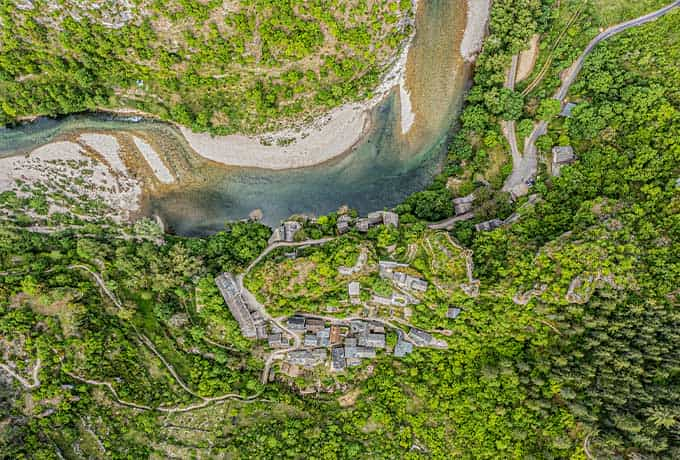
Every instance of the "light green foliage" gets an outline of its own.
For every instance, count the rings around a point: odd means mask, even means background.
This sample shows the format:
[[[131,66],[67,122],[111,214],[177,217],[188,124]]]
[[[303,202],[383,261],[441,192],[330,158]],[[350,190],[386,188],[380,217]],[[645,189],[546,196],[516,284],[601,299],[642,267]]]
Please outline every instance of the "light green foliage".
[[[4,359],[17,363],[16,371],[30,380],[32,365],[41,358],[40,387],[28,393],[17,384],[1,386],[0,406],[13,422],[2,425],[1,455],[10,458],[65,456],[103,456],[94,435],[114,458],[182,457],[289,458],[585,458],[584,444],[594,458],[679,458],[677,401],[680,390],[679,374],[680,196],[677,181],[680,176],[680,111],[678,67],[678,11],[660,20],[602,44],[589,59],[569,98],[579,103],[570,120],[552,119],[544,143],[568,139],[580,158],[554,178],[540,178],[534,190],[541,195],[533,205],[518,201],[519,221],[489,232],[473,232],[470,222],[458,223],[453,233],[471,249],[479,292],[476,298],[460,293],[457,286],[466,279],[463,252],[446,233],[429,231],[413,214],[414,209],[431,210],[417,199],[406,200],[399,232],[377,228],[364,237],[353,232],[326,245],[299,250],[295,261],[275,252],[245,280],[275,316],[296,309],[315,311],[328,304],[344,305],[348,278],[337,275],[338,266],[353,267],[363,246],[369,249],[368,265],[384,258],[407,262],[432,284],[410,320],[423,328],[447,330],[448,350],[418,350],[401,360],[383,353],[369,366],[337,377],[343,391],[302,396],[282,384],[267,384],[260,400],[247,403],[225,402],[187,413],[169,414],[134,410],[114,404],[107,389],[75,381],[66,371],[111,382],[121,398],[153,406],[190,403],[196,399],[181,389],[154,355],[140,343],[138,332],[148,336],[194,392],[207,396],[229,391],[250,395],[262,388],[257,382],[262,364],[257,346],[248,354],[206,342],[238,339],[210,280],[222,270],[240,270],[262,251],[270,231],[255,224],[240,224],[207,239],[168,238],[164,247],[143,239],[127,241],[119,236],[135,232],[96,224],[52,236],[29,232],[4,221],[0,227],[0,335]],[[509,17],[526,27],[535,18],[518,6],[537,7],[531,2],[495,2],[492,35],[479,64],[488,77],[494,57],[514,49],[517,35],[497,36]],[[476,141],[487,137],[484,120],[492,118],[473,89],[471,107],[482,114],[479,133],[468,126],[452,145],[452,157],[469,160],[478,152]],[[98,271],[123,305],[123,315],[84,271],[67,268],[77,262]],[[373,271],[354,275],[366,290],[387,294],[387,285]],[[335,215],[306,226],[306,232],[331,233]],[[3,209],[23,209],[25,198],[3,193],[0,198]],[[439,178],[424,197],[442,198],[445,178]],[[463,309],[458,319],[446,319],[445,310],[454,305]],[[485,202],[499,197],[479,191]]]
[[[196,287],[196,306],[197,314],[203,321],[205,325],[205,332],[211,337],[213,337],[221,343],[243,350],[250,348],[251,342],[243,337],[240,331],[238,324],[231,314],[214,281],[211,277],[204,277],[199,280]]]
[[[65,1],[62,9],[51,11],[45,2],[35,2],[33,8],[17,8],[12,0],[3,0],[0,4],[0,20],[3,24],[0,35],[0,125],[28,115],[55,115],[99,108],[133,107],[202,131],[220,133],[261,131],[274,128],[284,121],[298,120],[347,101],[365,98],[376,85],[386,65],[410,30],[397,26],[397,19],[412,14],[410,3],[348,0],[319,1],[253,0],[194,2],[179,0],[164,2],[149,0],[90,6],[85,2]]]
[[[346,309],[348,305],[347,284],[350,278],[365,279],[363,271],[349,277],[338,274],[338,267],[353,267],[357,261],[360,249],[351,237],[346,237],[321,246],[298,250],[294,259],[287,258],[284,254],[288,252],[285,248],[279,251],[271,258],[265,261],[249,274],[245,281],[246,286],[264,303],[269,306],[273,315],[303,311],[319,313],[324,312],[327,305],[339,306],[344,305]]]

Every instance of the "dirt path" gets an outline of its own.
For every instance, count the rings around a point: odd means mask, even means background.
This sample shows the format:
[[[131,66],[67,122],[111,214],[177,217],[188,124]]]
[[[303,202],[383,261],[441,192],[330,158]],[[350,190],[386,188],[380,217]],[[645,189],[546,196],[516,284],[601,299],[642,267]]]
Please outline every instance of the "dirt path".
[[[530,76],[534,69],[539,51],[540,34],[535,34],[530,38],[529,49],[520,51],[518,68],[516,74],[516,83],[526,80]]]
[[[155,408],[121,399],[112,384],[109,382],[85,378],[67,370],[62,367],[62,371],[74,379],[87,384],[95,386],[102,386],[108,389],[116,402],[121,405],[139,410],[150,411],[154,410],[167,413],[175,413],[186,412],[206,407],[213,403],[217,403],[232,399],[243,401],[255,401],[263,392],[259,392],[251,396],[245,397],[238,394],[232,393],[210,398],[204,398],[202,402],[185,406],[174,406],[168,407],[160,406]]]
[[[538,74],[522,93],[522,96],[526,96],[538,86],[547,73],[552,63],[554,52],[569,28],[577,20],[583,10],[579,8],[572,16],[553,44],[545,61]]]
[[[173,366],[158,352],[155,346],[151,340],[144,334],[138,333],[139,338],[143,343],[160,360],[168,371],[173,377],[179,386],[191,395],[201,399],[206,400],[206,398],[196,393],[188,387],[188,386],[178,374],[175,370]]]
[[[139,332],[134,324],[130,323],[143,344],[155,355],[156,355],[180,387],[193,396],[202,400],[202,402],[188,406],[162,407],[153,408],[120,399],[114,387],[109,382],[105,382],[84,378],[63,369],[65,373],[76,379],[85,383],[107,387],[111,392],[117,402],[123,405],[143,410],[156,410],[164,412],[184,412],[205,407],[212,403],[219,402],[231,399],[238,399],[244,401],[249,401],[254,400],[263,392],[259,392],[247,398],[235,393],[229,393],[215,397],[204,397],[191,390],[188,386],[178,374],[174,368],[162,355],[156,348],[152,341],[145,335]],[[93,277],[101,289],[117,308],[122,309],[122,304],[108,288],[100,274],[83,265],[72,265],[67,268],[85,270]]]
[[[38,374],[41,368],[41,362],[40,358],[38,358],[32,370],[31,375],[33,381],[32,383],[20,375],[5,363],[0,363],[0,368],[18,381],[26,390],[30,390],[37,389],[41,383],[38,377]]]

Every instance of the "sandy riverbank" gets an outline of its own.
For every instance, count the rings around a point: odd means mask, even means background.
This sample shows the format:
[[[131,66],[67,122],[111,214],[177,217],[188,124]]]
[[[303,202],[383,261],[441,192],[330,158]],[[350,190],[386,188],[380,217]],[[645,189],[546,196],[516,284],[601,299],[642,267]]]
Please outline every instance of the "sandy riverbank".
[[[120,145],[115,136],[96,133],[84,133],[79,136],[78,141],[86,145],[100,154],[112,169],[123,174],[127,174],[128,172],[127,168],[122,160],[120,153]]]
[[[119,155],[118,144],[111,136],[90,135],[79,140],[100,154],[105,160],[101,161],[88,155],[82,146],[74,142],[67,141],[53,142],[40,147],[25,155],[9,157],[0,159],[0,191],[14,191],[20,197],[30,196],[29,192],[24,191],[25,185],[30,189],[47,189],[51,194],[46,197],[49,207],[49,212],[65,212],[74,204],[82,203],[84,196],[90,201],[102,203],[109,209],[106,215],[120,221],[126,220],[139,209],[142,190],[140,185],[137,181],[123,173],[125,167]],[[93,142],[98,148],[92,148]]]
[[[296,129],[286,129],[276,132],[251,137],[242,135],[212,136],[206,133],[195,133],[185,127],[179,127],[189,145],[201,156],[210,160],[231,166],[250,167],[277,170],[302,168],[320,164],[342,155],[356,145],[370,130],[370,111],[381,101],[399,84],[400,90],[402,113],[402,133],[406,133],[415,120],[415,115],[412,111],[405,77],[410,47],[415,35],[415,30],[409,37],[370,100],[359,103],[346,104],[333,110],[306,126]],[[413,1],[414,15],[417,11],[418,0]],[[407,23],[414,25],[409,18]]]
[[[227,165],[243,167],[252,167],[277,170],[307,167],[327,161],[352,148],[370,127],[368,110],[361,104],[351,104],[336,109],[311,125],[299,130],[288,129],[265,135],[250,137],[242,135],[212,136],[207,133],[195,133],[185,127],[179,127],[191,148],[204,158]]]
[[[467,15],[467,22],[463,38],[460,47],[461,56],[468,62],[473,62],[481,50],[486,33],[487,23],[489,19],[490,9],[490,0],[468,0]]]
[[[135,145],[153,172],[156,178],[163,184],[170,184],[175,182],[174,177],[152,146],[142,139],[136,136],[132,136]]]

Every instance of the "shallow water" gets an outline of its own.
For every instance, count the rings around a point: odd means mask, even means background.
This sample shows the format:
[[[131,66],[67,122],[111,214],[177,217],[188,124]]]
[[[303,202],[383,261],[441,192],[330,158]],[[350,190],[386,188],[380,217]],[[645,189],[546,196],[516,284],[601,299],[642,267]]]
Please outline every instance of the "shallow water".
[[[151,139],[165,156],[182,165],[178,187],[166,187],[146,198],[145,213],[160,215],[172,232],[191,236],[212,233],[224,227],[225,221],[245,218],[255,208],[263,210],[263,223],[274,225],[292,214],[301,213],[318,215],[332,211],[345,203],[363,213],[396,205],[412,192],[423,189],[438,171],[445,153],[445,142],[458,112],[469,73],[469,68],[459,57],[459,44],[465,24],[465,2],[460,0],[420,0],[417,21],[417,33],[409,57],[407,79],[416,120],[408,135],[401,135],[399,95],[396,90],[373,110],[371,131],[354,150],[339,158],[318,166],[298,170],[278,171],[223,167],[203,160],[190,150],[178,131],[170,125],[146,120],[134,122],[129,119],[100,115],[73,115],[57,121],[44,119],[13,129],[0,131],[0,156],[26,151],[61,136],[87,131],[142,132]]]

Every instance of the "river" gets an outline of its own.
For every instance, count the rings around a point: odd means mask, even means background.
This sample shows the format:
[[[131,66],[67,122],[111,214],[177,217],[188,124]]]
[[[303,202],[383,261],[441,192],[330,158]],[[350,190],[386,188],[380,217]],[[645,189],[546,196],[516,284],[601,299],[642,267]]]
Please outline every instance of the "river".
[[[226,167],[204,160],[193,152],[177,129],[166,123],[100,114],[73,115],[57,120],[43,119],[11,129],[0,129],[0,156],[12,155],[54,140],[86,132],[137,132],[152,140],[177,171],[182,171],[175,186],[158,188],[148,193],[144,200],[143,213],[160,216],[172,232],[188,236],[204,235],[223,229],[225,221],[245,218],[254,209],[262,210],[264,223],[274,225],[292,214],[324,214],[347,204],[363,213],[396,205],[411,193],[425,188],[440,169],[445,153],[447,140],[460,108],[471,68],[460,56],[460,44],[466,22],[466,2],[462,0],[421,0],[416,19],[416,34],[408,56],[406,85],[415,119],[407,134],[402,134],[400,93],[397,88],[372,110],[372,129],[350,152],[321,165],[302,169],[281,171]]]

